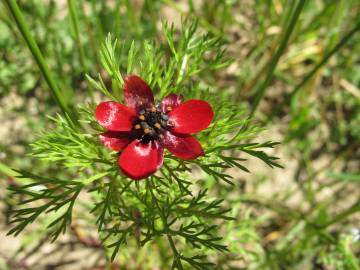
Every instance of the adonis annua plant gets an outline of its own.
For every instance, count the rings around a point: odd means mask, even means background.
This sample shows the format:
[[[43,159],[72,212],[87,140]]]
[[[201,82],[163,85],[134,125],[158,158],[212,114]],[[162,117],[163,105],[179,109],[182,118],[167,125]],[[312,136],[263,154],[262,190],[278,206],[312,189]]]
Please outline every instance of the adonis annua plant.
[[[45,220],[53,241],[71,225],[82,217],[97,226],[99,237],[111,260],[115,260],[119,252],[126,253],[130,245],[145,249],[151,245],[168,245],[169,254],[163,260],[174,268],[206,269],[217,263],[211,250],[228,252],[227,243],[223,242],[220,229],[224,222],[233,222],[226,201],[210,195],[211,191],[204,187],[215,186],[219,189],[224,185],[237,185],[234,170],[229,174],[229,168],[248,171],[242,163],[246,154],[253,156],[272,166],[279,166],[274,157],[270,157],[262,150],[275,146],[274,142],[253,143],[256,135],[262,130],[247,119],[246,112],[239,104],[232,104],[226,93],[226,89],[214,89],[209,74],[228,65],[229,61],[225,60],[220,40],[198,33],[196,24],[184,26],[180,33],[175,33],[174,28],[164,24],[163,30],[167,43],[166,49],[146,40],[141,47],[125,43],[119,47],[109,36],[103,45],[100,53],[102,66],[107,73],[106,77],[93,78],[87,75],[89,86],[100,91],[104,95],[103,101],[79,106],[78,110],[79,120],[75,123],[66,116],[49,117],[55,124],[54,128],[41,134],[39,140],[32,145],[32,156],[49,163],[49,174],[45,176],[19,170],[19,177],[24,178],[24,185],[12,187],[14,195],[22,195],[23,201],[13,213],[13,229],[8,233],[17,235],[28,225],[38,220]],[[79,218],[75,209],[82,211]]]

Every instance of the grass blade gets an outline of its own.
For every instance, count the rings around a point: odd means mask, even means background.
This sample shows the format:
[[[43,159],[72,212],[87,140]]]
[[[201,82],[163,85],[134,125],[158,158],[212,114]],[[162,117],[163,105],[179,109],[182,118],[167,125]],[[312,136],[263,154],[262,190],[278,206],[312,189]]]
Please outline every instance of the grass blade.
[[[299,84],[295,86],[291,93],[288,94],[284,100],[269,116],[267,120],[268,121],[279,112],[282,107],[289,102],[294,95],[311,79],[324,64],[326,64],[329,59],[347,43],[356,32],[360,30],[360,22],[358,22],[335,46],[332,50],[330,50],[316,66],[307,74]]]
[[[360,22],[358,22],[354,28],[346,34],[332,50],[328,52],[320,62],[306,75],[303,79],[293,90],[289,95],[289,97],[290,97],[294,95],[305,85],[307,81],[312,78],[317,71],[328,61],[330,57],[336,53],[342,46],[344,46],[347,42],[356,32],[360,30]]]
[[[271,60],[269,70],[264,81],[256,92],[256,96],[249,116],[253,116],[260,102],[264,95],[267,88],[270,83],[274,73],[276,67],[279,60],[281,56],[284,52],[287,46],[290,37],[295,27],[297,21],[306,2],[306,0],[299,0],[299,1],[295,9],[288,25],[288,26],[283,33],[279,46],[275,54]]]
[[[16,0],[5,0],[5,4],[6,3],[17,25],[19,30],[31,52],[43,75],[46,81],[55,100],[63,113],[71,118],[72,115],[59,89],[57,84],[48,67],[38,46],[36,42],[30,32],[21,11],[16,2]]]
[[[69,0],[67,1],[69,12],[70,17],[70,21],[72,28],[73,32],[75,41],[77,45],[79,52],[79,59],[83,72],[87,72],[87,70],[85,62],[85,53],[83,47],[81,43],[79,31],[79,20],[77,12],[77,9],[73,0]]]

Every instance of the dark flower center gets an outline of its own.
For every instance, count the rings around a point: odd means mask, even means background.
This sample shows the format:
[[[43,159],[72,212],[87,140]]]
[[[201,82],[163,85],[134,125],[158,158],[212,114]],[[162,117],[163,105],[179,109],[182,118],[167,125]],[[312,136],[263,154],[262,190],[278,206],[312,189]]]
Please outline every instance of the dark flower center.
[[[140,139],[143,143],[147,143],[153,140],[157,140],[164,131],[169,130],[173,125],[170,123],[168,115],[160,110],[159,105],[155,106],[143,109],[138,112],[138,117],[133,122],[133,131],[136,138]],[[173,109],[171,107],[167,107],[165,111],[169,112]]]

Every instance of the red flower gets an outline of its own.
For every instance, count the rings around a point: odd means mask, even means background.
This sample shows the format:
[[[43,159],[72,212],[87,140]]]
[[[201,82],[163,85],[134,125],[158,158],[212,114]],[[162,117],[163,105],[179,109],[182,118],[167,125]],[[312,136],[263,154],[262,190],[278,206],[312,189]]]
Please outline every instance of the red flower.
[[[124,93],[126,106],[112,101],[103,102],[98,105],[96,109],[96,119],[99,124],[108,130],[100,136],[102,143],[107,147],[116,151],[122,151],[118,161],[119,166],[125,175],[133,179],[138,180],[145,178],[154,173],[163,165],[163,148],[168,149],[174,156],[187,160],[192,160],[204,154],[202,147],[196,139],[189,134],[200,132],[207,128],[213,119],[214,114],[212,109],[207,102],[200,100],[190,100],[183,103],[183,97],[174,94],[170,94],[159,104],[155,103],[153,94],[149,86],[139,77],[135,75],[131,75],[126,78],[124,85]]]

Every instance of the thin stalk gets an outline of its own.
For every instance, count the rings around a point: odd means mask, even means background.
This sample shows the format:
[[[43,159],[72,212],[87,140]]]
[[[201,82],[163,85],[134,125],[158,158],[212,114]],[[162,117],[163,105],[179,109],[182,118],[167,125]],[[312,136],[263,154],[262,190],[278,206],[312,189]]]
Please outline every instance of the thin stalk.
[[[95,21],[94,26],[95,31],[96,39],[99,40],[103,41],[105,39],[106,35],[105,35],[102,23],[101,16],[101,9],[99,12],[96,7],[97,2],[96,0],[92,0],[91,3],[91,14],[95,14],[92,16],[95,16],[94,21]],[[97,47],[99,47],[98,45]]]
[[[357,200],[351,207],[342,212],[338,214],[331,220],[321,226],[323,228],[325,228],[329,226],[339,222],[345,219],[351,215],[359,212],[360,210],[360,200]]]
[[[23,37],[42,73],[46,81],[55,100],[59,106],[64,115],[68,115],[71,119],[72,115],[69,109],[62,94],[59,89],[57,84],[48,67],[38,46],[36,42],[30,32],[21,11],[18,6],[15,0],[4,0],[8,7]]]
[[[17,175],[16,171],[12,170],[11,168],[6,165],[2,163],[0,163],[0,173],[9,177],[13,177],[17,176]]]
[[[264,81],[256,92],[256,96],[249,116],[253,116],[260,102],[264,95],[266,90],[270,83],[273,77],[275,69],[279,60],[281,56],[284,52],[287,46],[290,37],[294,29],[303,8],[307,0],[299,0],[299,1],[290,20],[290,22],[287,27],[283,33],[279,46],[275,54],[271,60],[269,69],[266,77]]]
[[[290,101],[293,96],[312,78],[323,65],[327,63],[327,62],[339,49],[345,45],[356,32],[360,30],[360,21],[341,39],[333,49],[329,51],[317,65],[307,74],[299,84],[295,86],[291,93],[289,93],[281,104],[267,119],[268,121],[275,115],[276,115],[283,106]]]
[[[24,178],[17,177],[19,176],[19,173],[14,170],[7,165],[3,163],[0,162],[0,175],[2,174],[6,176],[15,181],[19,184],[23,184],[28,183],[33,181],[32,179]]]
[[[152,177],[148,182],[150,187],[149,189],[153,199],[159,211],[160,216],[165,227],[166,235],[167,237],[174,256],[173,267],[172,269],[175,269],[175,262],[178,269],[183,270],[183,268],[179,252],[177,250],[174,242],[169,232],[167,232],[169,228],[167,227],[170,225],[168,225],[166,217],[165,217],[161,208],[153,191],[155,188]]]
[[[75,6],[74,0],[68,0],[67,2],[69,11],[70,19],[71,24],[74,32],[75,41],[77,45],[79,52],[79,57],[80,63],[82,67],[83,72],[87,72],[86,66],[85,63],[85,55],[83,47],[81,43],[79,32],[79,25],[78,23],[79,21],[76,7]]]
[[[342,242],[342,246],[341,248],[348,266],[350,268],[348,269],[359,270],[360,268],[359,262],[356,256],[352,251],[351,246],[352,243],[354,243],[352,237],[346,237]]]
[[[121,15],[122,5],[122,0],[116,0],[116,7],[114,11],[115,16],[113,30],[114,28],[116,36],[121,36],[121,19],[122,13]]]
[[[79,32],[79,18],[77,10],[76,3],[72,0],[68,0],[67,2],[70,16],[70,20],[74,34],[75,41],[79,51],[79,57],[80,63],[82,70],[83,75],[88,72],[88,71],[85,60],[86,58],[83,45],[82,45]],[[89,84],[86,88],[91,99],[93,99],[93,88],[91,84]],[[79,6],[82,3],[78,3]]]
[[[223,35],[222,31],[217,28],[217,27],[213,25],[205,19],[203,19],[200,15],[200,17],[195,14],[194,14],[199,22],[200,25],[213,34],[218,37],[219,36],[220,36],[224,39],[226,39],[226,37],[223,37]],[[185,17],[187,16],[186,12],[181,9],[181,8],[175,1],[171,0],[162,0],[161,2],[169,6],[174,9]]]
[[[182,270],[185,268],[183,268],[179,253],[178,252],[176,248],[173,240],[171,235],[167,234],[167,237],[172,250],[174,255],[174,262],[176,262],[176,265],[178,269]]]
[[[86,30],[89,41],[89,43],[92,49],[91,49],[93,53],[92,52],[90,56],[88,52],[88,57],[94,58],[95,62],[98,63],[100,62],[99,54],[97,52],[99,46],[98,44],[98,40],[102,40],[103,39],[95,37],[96,33],[94,31],[95,28],[93,27],[92,16],[86,16],[86,12],[85,11],[86,9],[84,0],[80,0],[79,3],[81,11],[83,15],[83,19],[85,22],[85,30]],[[95,14],[92,11],[91,14]]]
[[[345,45],[350,38],[358,31],[360,30],[360,21],[351,31],[347,33],[333,49],[326,54],[322,60],[307,74],[304,78],[293,90],[289,95],[289,97],[290,97],[297,93],[314,75],[329,59],[329,58],[337,52],[341,47]]]

